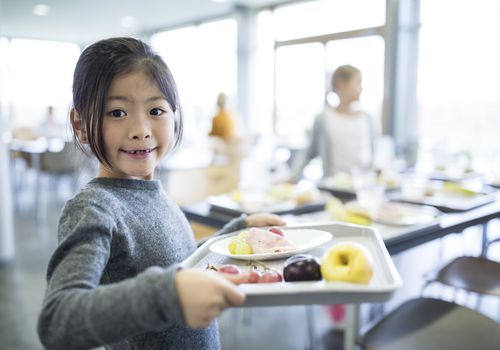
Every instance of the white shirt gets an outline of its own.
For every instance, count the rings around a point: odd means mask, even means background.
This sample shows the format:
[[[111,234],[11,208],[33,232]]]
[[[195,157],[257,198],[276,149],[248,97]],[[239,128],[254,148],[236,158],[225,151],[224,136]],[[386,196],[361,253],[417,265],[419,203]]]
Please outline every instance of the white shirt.
[[[329,142],[332,148],[330,153],[331,157],[330,162],[333,168],[328,170],[330,175],[339,172],[351,172],[352,167],[364,167],[369,165],[371,161],[371,130],[369,116],[362,112],[356,115],[350,115],[338,112],[330,107],[326,112],[326,130],[329,137]]]

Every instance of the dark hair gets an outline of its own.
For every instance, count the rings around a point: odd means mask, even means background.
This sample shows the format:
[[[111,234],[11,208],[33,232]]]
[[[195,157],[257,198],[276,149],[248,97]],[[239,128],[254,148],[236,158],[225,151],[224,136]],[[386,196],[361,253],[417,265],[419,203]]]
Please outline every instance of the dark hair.
[[[342,65],[337,68],[332,75],[331,84],[333,90],[335,93],[337,84],[340,80],[345,81],[349,80],[350,79],[356,74],[360,74],[361,72],[359,69],[351,65]]]
[[[132,38],[122,37],[102,40],[95,43],[86,48],[80,56],[75,68],[73,80],[73,106],[80,116],[81,125],[87,136],[91,152],[96,156],[101,163],[111,166],[105,150],[102,128],[107,96],[112,81],[118,76],[131,72],[136,69],[140,69],[154,80],[170,105],[175,115],[175,147],[179,144],[182,137],[183,123],[176,84],[168,67],[161,57],[153,51],[151,47],[142,41]],[[88,153],[75,133],[74,138],[76,143],[84,152]]]

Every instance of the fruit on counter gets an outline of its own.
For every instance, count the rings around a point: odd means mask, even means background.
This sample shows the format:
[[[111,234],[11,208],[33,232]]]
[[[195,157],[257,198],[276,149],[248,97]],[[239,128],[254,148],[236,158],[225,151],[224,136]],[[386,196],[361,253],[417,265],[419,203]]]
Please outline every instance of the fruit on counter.
[[[228,246],[229,254],[251,254],[270,253],[283,252],[295,250],[299,248],[285,237],[282,230],[274,228],[274,231],[279,230],[281,234],[273,232],[272,230],[257,228],[251,228],[244,231],[238,235],[232,238]]]
[[[317,258],[311,255],[307,254],[299,254],[301,255],[296,255],[289,258],[285,261],[284,266],[283,274],[285,281],[306,281],[321,280],[322,278],[320,268],[320,264]]]
[[[362,245],[352,242],[342,242],[334,245],[326,252],[321,261],[321,272],[324,279],[328,281],[338,281],[362,284],[368,284],[373,276],[373,260],[370,254]]]

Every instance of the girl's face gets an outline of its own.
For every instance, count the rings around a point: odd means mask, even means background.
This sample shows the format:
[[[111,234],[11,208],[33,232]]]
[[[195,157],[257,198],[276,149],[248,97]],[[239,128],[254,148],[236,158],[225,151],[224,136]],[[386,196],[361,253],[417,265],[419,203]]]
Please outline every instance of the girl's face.
[[[107,98],[103,123],[103,135],[106,154],[113,168],[100,164],[99,171],[99,177],[111,177],[149,180],[153,178],[155,168],[172,147],[174,143],[174,114],[170,106],[154,80],[139,70],[135,70],[130,73],[118,76],[112,81]]]
[[[349,79],[344,81],[340,81],[337,89],[337,93],[341,99],[343,99],[348,102],[359,101],[362,90],[361,78],[361,74],[355,72]]]

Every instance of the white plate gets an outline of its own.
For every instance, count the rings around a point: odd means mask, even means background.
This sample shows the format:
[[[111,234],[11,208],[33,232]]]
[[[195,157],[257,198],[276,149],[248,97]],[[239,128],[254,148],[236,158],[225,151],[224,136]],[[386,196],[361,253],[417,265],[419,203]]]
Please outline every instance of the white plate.
[[[285,252],[253,254],[231,254],[228,249],[228,246],[231,240],[234,236],[219,240],[210,245],[209,249],[214,253],[241,260],[264,260],[279,259],[306,252],[327,242],[332,238],[332,234],[326,231],[311,229],[286,229],[282,229],[284,237],[297,246],[297,249]]]
[[[425,224],[436,220],[440,213],[437,209],[427,206],[398,203],[386,203],[377,214],[374,219],[376,222],[387,225],[393,225],[408,226],[420,224]]]

